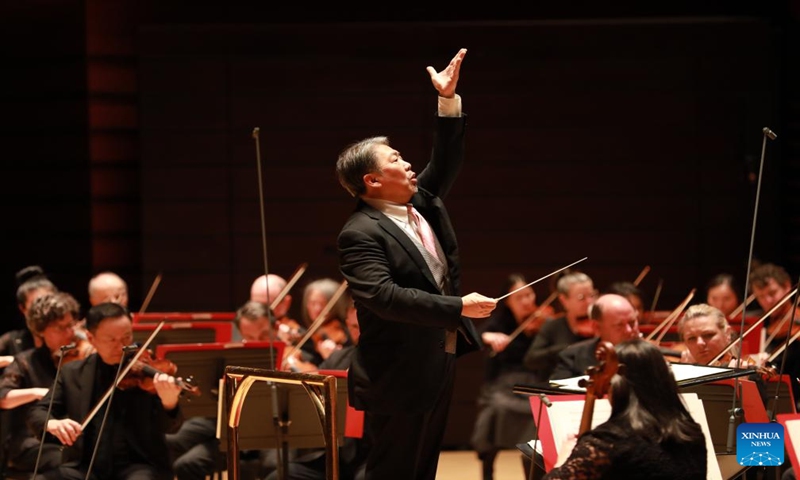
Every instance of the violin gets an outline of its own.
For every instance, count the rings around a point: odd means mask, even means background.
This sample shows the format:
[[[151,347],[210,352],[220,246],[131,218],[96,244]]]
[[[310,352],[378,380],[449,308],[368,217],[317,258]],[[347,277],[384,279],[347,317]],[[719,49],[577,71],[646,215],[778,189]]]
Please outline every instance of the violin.
[[[788,336],[794,336],[800,329],[800,325],[793,320],[800,318],[800,308],[793,312],[792,312],[791,308],[787,313],[782,316],[779,321],[772,322],[766,327],[767,337],[769,341],[765,342],[769,346],[770,341],[776,339],[784,339]]]
[[[619,363],[614,346],[609,342],[600,341],[595,351],[595,355],[598,361],[598,364],[587,369],[588,378],[579,380],[579,386],[586,388],[586,397],[582,414],[580,426],[579,435],[591,430],[591,426],[594,409],[595,399],[602,398],[609,392],[612,377],[619,372],[624,372],[624,365]]]
[[[166,359],[153,359],[151,350],[146,350],[134,363],[128,373],[118,382],[117,386],[120,390],[124,390],[138,387],[152,394],[157,394],[154,386],[153,379],[158,373],[164,373],[174,377],[177,372],[177,366],[172,362]],[[180,386],[183,392],[187,392],[198,397],[201,393],[199,386],[193,384],[192,378],[182,379],[175,377],[176,385]]]
[[[65,351],[58,350],[53,353],[53,360],[57,365],[60,360],[63,365],[70,362],[84,359],[96,351],[93,345],[87,339],[78,338],[75,343],[75,347]]]

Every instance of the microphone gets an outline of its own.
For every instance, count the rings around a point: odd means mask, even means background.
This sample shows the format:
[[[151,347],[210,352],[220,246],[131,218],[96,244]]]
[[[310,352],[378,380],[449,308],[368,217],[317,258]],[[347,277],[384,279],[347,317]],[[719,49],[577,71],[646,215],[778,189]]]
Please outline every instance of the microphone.
[[[775,140],[777,137],[777,135],[767,127],[764,127],[762,130],[764,135],[770,139],[771,140]]]
[[[86,473],[85,480],[90,480],[93,466],[98,450],[99,445],[109,412],[111,409],[113,397],[116,390],[115,386],[117,385],[121,373],[127,356],[132,346],[134,351],[139,348],[137,344],[133,344],[131,345],[123,346],[122,349],[123,354],[113,381],[111,385],[111,390],[105,407],[105,411],[99,428],[97,431],[97,435],[90,462]],[[103,361],[101,359],[97,361]]]
[[[42,433],[40,438],[38,451],[35,463],[35,467],[31,478],[35,478],[37,474],[41,458],[44,443],[47,432],[47,424],[49,421],[55,396],[54,391],[59,379],[64,357],[64,353],[77,347],[75,342],[60,347],[60,355],[53,384],[48,392],[50,399],[48,403],[48,407]]]
[[[531,455],[531,463],[528,480],[535,480],[537,445],[541,443],[539,439],[539,431],[541,423],[541,419],[543,410],[542,406],[551,407],[552,403],[544,393],[539,393],[538,396],[540,400],[539,408],[537,413],[536,428],[534,433],[533,444]]]

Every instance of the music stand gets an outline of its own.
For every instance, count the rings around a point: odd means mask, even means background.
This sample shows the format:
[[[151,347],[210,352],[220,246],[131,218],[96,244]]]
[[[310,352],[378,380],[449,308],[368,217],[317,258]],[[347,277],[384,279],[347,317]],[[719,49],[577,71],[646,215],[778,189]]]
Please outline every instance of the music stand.
[[[156,358],[168,359],[178,366],[178,376],[192,376],[194,385],[200,387],[201,395],[193,398],[182,407],[185,416],[218,417],[219,380],[223,378],[226,365],[261,369],[280,364],[285,347],[284,342],[245,342],[241,343],[218,343],[175,345],[159,345],[156,349]],[[298,385],[278,385],[278,409],[286,426],[283,435],[290,448],[312,448],[324,446],[324,440],[317,414],[304,389]],[[272,398],[270,387],[265,383],[258,382],[251,387],[242,411],[239,432],[239,445],[242,450],[277,448],[277,433],[271,416],[272,408]],[[340,438],[345,430],[347,399],[347,383],[339,381],[337,385],[337,425]],[[227,451],[227,429],[224,425],[218,429],[221,451]],[[269,355],[274,355],[274,364],[270,359]]]
[[[179,322],[201,322],[205,321],[220,322],[233,322],[235,317],[235,312],[149,312],[147,313],[132,313],[132,319],[134,324],[145,323],[159,323],[164,320],[166,323]]]
[[[225,343],[230,342],[232,337],[232,324],[223,322],[181,322],[179,323],[164,324],[158,334],[151,342],[150,346],[155,347],[162,344],[172,344]],[[133,341],[141,343],[147,340],[158,325],[152,323],[133,324]]]

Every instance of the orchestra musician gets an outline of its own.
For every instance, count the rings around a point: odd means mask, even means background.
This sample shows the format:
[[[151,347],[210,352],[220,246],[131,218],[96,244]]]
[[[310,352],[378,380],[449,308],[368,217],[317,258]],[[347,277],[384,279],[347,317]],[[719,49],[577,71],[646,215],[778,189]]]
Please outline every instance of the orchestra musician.
[[[433,86],[439,93],[434,147],[428,163],[418,177],[399,151],[391,146],[387,137],[371,137],[350,145],[340,153],[335,166],[339,182],[359,202],[339,233],[337,241],[340,270],[348,284],[356,305],[361,335],[348,376],[349,400],[354,407],[365,412],[365,421],[372,441],[367,462],[366,479],[434,480],[436,474],[455,378],[456,356],[479,349],[480,340],[470,318],[486,318],[495,307],[497,301],[474,292],[460,297],[460,273],[458,249],[455,233],[442,200],[450,190],[463,163],[466,120],[456,86],[466,49],[461,49],[442,72],[427,66]]]
[[[17,272],[15,276],[17,284],[16,296],[18,308],[25,319],[27,312],[34,300],[44,294],[57,292],[59,290],[46,275],[42,268],[36,264],[24,268]],[[0,369],[12,362],[15,355],[31,348],[42,346],[40,339],[32,334],[28,327],[11,330],[0,336]]]
[[[7,455],[6,462],[12,470],[33,472],[39,448],[39,436],[27,426],[25,421],[30,404],[41,399],[47,392],[54,382],[62,346],[68,345],[76,342],[74,326],[80,315],[80,306],[76,299],[66,292],[47,293],[37,298],[27,311],[26,320],[30,331],[41,343],[40,347],[29,349],[16,355],[14,361],[5,370],[0,381],[0,408],[8,411],[9,415],[4,415],[4,422],[9,422],[8,428],[9,438],[3,440],[3,448]],[[39,471],[43,472],[59,466],[61,462],[60,444],[48,442],[43,445]],[[69,351],[70,361],[80,359]]]
[[[645,480],[671,480],[675,479],[704,480],[707,476],[707,455],[705,438],[699,424],[693,420],[680,398],[676,382],[660,350],[649,342],[637,338],[618,344],[615,349],[618,362],[626,367],[615,372],[610,380],[609,400],[612,408],[610,419],[576,438],[572,437],[559,449],[559,460],[554,468],[544,476],[544,480],[588,478],[597,479],[635,478]]]
[[[738,287],[732,274],[722,273],[713,277],[706,286],[706,303],[720,310],[726,318],[730,319],[733,312],[739,307],[741,302]]]
[[[344,320],[347,314],[348,305],[351,301],[349,295],[342,295],[331,307],[329,312],[317,331],[311,343],[312,348],[306,350],[316,357],[310,360],[317,365],[330,356],[334,351],[350,345],[352,343],[344,324]],[[324,310],[342,284],[331,278],[322,278],[313,281],[306,285],[302,298],[301,321],[306,328],[310,328]]]
[[[366,465],[365,461],[369,446],[369,441],[366,435],[360,438],[344,437],[342,442],[339,446],[339,455],[340,479],[364,480]],[[285,476],[286,480],[326,480],[326,467],[325,448],[298,449],[295,458],[289,462]],[[347,312],[344,317],[346,326],[352,343],[334,351],[319,366],[319,370],[346,370],[350,367],[360,335],[356,309],[351,299],[348,298]],[[267,476],[265,480],[284,480],[279,477],[277,469]]]
[[[564,314],[544,324],[523,357],[523,365],[529,370],[534,372],[536,376],[536,384],[548,385],[550,377],[558,361],[558,354],[569,345],[593,337],[595,333],[593,324],[588,315],[588,308],[595,301],[597,294],[593,281],[588,275],[582,272],[573,271],[565,274],[558,279],[556,287],[559,294],[558,299],[564,309]]]
[[[116,273],[109,271],[105,271],[97,274],[90,279],[88,285],[89,305],[94,306],[106,302],[110,302],[117,303],[127,308],[129,300],[128,286],[126,281]]]
[[[298,322],[290,317],[289,314],[292,302],[292,295],[287,293],[274,308],[272,312],[277,329],[277,338],[290,346],[301,337],[306,329]],[[252,283],[250,291],[250,300],[260,302],[270,306],[278,297],[287,284],[286,280],[280,276],[275,274],[269,274],[267,281],[267,275],[262,275],[256,278]]]
[[[577,377],[585,374],[588,368],[595,365],[597,361],[595,353],[600,342],[608,342],[613,346],[625,341],[640,337],[638,326],[638,313],[626,298],[617,294],[603,294],[589,308],[589,315],[595,334],[594,338],[581,341],[568,346],[559,352],[557,365],[550,377],[551,380]]]
[[[534,375],[522,366],[522,359],[542,325],[553,316],[553,309],[548,306],[540,309],[536,303],[536,293],[522,274],[512,273],[506,280],[499,297],[523,288],[502,300],[489,319],[477,326],[483,342],[491,353],[486,359],[486,373],[477,403],[479,408],[470,441],[481,463],[483,480],[491,480],[494,475],[494,462],[500,450],[514,448],[518,444],[533,438],[535,427],[530,420],[530,408],[529,397],[512,393],[513,386],[517,384],[530,384],[536,381]],[[523,323],[525,327],[514,338],[510,337]]]
[[[626,298],[637,312],[637,316],[639,323],[645,322],[645,306],[644,295],[640,288],[632,282],[626,281],[619,281],[611,284],[603,293],[612,293],[620,295]]]
[[[782,267],[772,263],[765,263],[754,267],[749,276],[750,289],[760,307],[767,313],[792,291],[790,278],[786,270]],[[777,308],[765,322],[767,337],[774,336],[771,344],[765,346],[765,350],[768,354],[785,343],[788,336],[793,336],[800,328],[798,321],[800,317],[800,311],[795,311],[793,299],[790,299]],[[800,384],[797,379],[800,375],[800,343],[794,341],[774,361],[776,365],[784,364],[783,371],[791,380],[795,400],[800,397]],[[785,364],[783,359],[785,355]]]
[[[64,366],[55,388],[30,408],[28,420],[36,432],[55,436],[65,446],[64,461],[60,467],[43,474],[41,479],[84,479],[91,464],[93,479],[117,479],[121,480],[146,479],[172,480],[173,476],[164,434],[177,430],[182,420],[179,398],[182,390],[173,377],[164,373],[156,373],[152,382],[155,394],[138,387],[115,391],[108,415],[96,415],[87,423],[85,431],[80,422],[86,420],[95,405],[104,413],[110,402],[99,402],[112,387],[124,355],[123,348],[130,345],[133,340],[132,319],[129,312],[119,304],[108,302],[91,307],[86,315],[86,326],[89,341],[97,351],[82,360],[71,362]],[[105,417],[102,438],[98,438],[99,428]],[[52,413],[48,420],[48,408],[52,395]],[[94,458],[95,445],[98,449]]]

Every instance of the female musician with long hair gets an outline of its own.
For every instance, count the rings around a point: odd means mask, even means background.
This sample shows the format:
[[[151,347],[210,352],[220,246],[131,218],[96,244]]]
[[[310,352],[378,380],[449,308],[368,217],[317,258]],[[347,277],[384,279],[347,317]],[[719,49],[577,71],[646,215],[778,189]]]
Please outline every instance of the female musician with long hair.
[[[615,348],[619,363],[625,366],[611,378],[610,391],[611,414],[609,420],[582,434],[564,464],[550,471],[544,478],[548,480],[581,478],[588,479],[634,478],[641,479],[705,479],[707,474],[707,455],[705,439],[699,424],[693,420],[679,396],[676,382],[660,350],[647,341],[636,339],[618,344]]]

